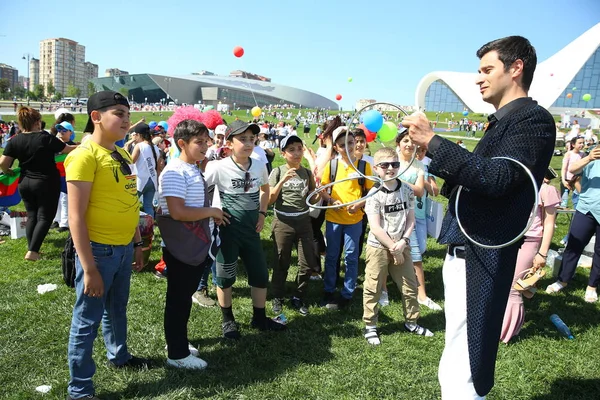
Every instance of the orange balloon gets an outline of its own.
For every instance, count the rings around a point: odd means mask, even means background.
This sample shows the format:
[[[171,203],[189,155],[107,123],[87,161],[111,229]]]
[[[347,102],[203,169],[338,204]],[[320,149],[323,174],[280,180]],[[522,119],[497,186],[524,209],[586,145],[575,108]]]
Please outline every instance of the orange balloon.
[[[244,54],[244,49],[240,46],[235,46],[233,50],[233,52],[234,56],[239,58],[243,56]]]
[[[569,93],[565,96],[568,98],[572,98],[573,95],[570,93]]]

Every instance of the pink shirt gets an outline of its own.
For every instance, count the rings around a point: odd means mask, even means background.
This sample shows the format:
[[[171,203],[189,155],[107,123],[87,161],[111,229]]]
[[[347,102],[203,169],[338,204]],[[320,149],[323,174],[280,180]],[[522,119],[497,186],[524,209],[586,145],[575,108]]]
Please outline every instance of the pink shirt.
[[[568,181],[571,180],[574,174],[570,173],[568,169],[569,169],[569,165],[581,159],[584,155],[585,154],[581,152],[577,153],[573,151],[571,151],[564,155],[562,165],[562,169],[565,173],[564,174],[564,179]]]
[[[540,202],[538,206],[537,213],[531,226],[525,236],[528,237],[537,237],[541,238],[543,235],[543,214],[546,209],[556,208],[560,204],[561,200],[558,190],[553,186],[543,183],[542,183],[539,194]]]

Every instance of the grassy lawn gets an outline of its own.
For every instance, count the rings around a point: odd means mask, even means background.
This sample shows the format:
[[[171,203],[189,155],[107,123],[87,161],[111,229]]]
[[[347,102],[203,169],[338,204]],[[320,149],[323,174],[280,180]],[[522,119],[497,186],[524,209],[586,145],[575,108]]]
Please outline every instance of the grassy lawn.
[[[193,306],[189,327],[189,338],[210,366],[204,372],[185,372],[165,368],[163,320],[166,282],[155,278],[149,271],[160,258],[159,238],[155,238],[150,267],[132,276],[129,309],[129,349],[133,354],[153,359],[157,367],[143,372],[113,370],[107,367],[101,334],[95,345],[97,395],[104,399],[385,399],[435,399],[440,397],[437,375],[438,363],[444,344],[444,313],[422,309],[420,323],[435,332],[434,338],[415,337],[403,331],[402,309],[397,288],[389,284],[391,305],[382,309],[380,321],[382,345],[376,348],[368,346],[362,335],[362,287],[358,288],[350,308],[340,312],[328,312],[318,306],[322,291],[322,281],[311,281],[309,297],[311,314],[305,317],[288,308],[283,309],[289,321],[289,331],[281,334],[256,332],[249,327],[252,311],[249,288],[242,267],[234,291],[234,310],[244,337],[236,344],[221,341],[221,311]],[[42,246],[43,258],[36,263],[25,263],[26,239],[7,240],[0,247],[0,399],[64,399],[69,376],[66,355],[74,292],[62,283],[60,256],[66,235],[52,230]],[[496,384],[488,399],[578,399],[597,398],[600,388],[600,372],[594,354],[600,346],[600,316],[597,305],[585,304],[583,297],[589,271],[580,268],[570,289],[552,297],[541,291],[531,300],[526,300],[527,320],[519,338],[513,344],[500,346],[496,372]],[[442,263],[445,249],[430,238],[424,261],[429,296],[443,305]],[[560,315],[577,338],[569,342],[560,336],[548,319],[553,312]],[[273,258],[270,230],[272,218],[270,214],[260,236],[269,264]],[[556,249],[568,226],[567,217],[559,216],[552,248]],[[58,290],[42,295],[37,294],[36,286],[45,283],[57,283]],[[53,385],[47,396],[36,393],[35,386]],[[294,257],[288,280],[291,289],[297,261]],[[86,116],[77,116],[76,130],[82,130]],[[559,170],[562,157],[553,157],[552,165]],[[553,281],[549,274],[539,287],[544,288]],[[363,280],[364,262],[361,256],[359,283]],[[146,113],[146,121],[166,119]],[[135,123],[142,113],[135,113],[132,118]],[[472,150],[475,141],[465,141]],[[277,156],[276,166],[283,161]],[[273,316],[268,304],[267,313]]]

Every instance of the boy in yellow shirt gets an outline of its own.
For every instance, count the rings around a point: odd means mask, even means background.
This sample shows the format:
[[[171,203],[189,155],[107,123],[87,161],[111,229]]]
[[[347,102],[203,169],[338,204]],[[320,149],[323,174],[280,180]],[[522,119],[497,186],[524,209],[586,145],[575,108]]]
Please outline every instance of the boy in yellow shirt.
[[[358,272],[359,242],[362,230],[363,207],[364,201],[355,204],[326,211],[326,237],[327,245],[325,261],[324,286],[324,296],[321,305],[329,309],[336,309],[348,305],[356,286]],[[331,188],[330,193],[322,192],[323,200],[330,205],[339,205],[351,202],[363,197],[363,190],[368,190],[373,186],[373,182],[360,176],[351,165],[352,163],[358,170],[364,170],[367,176],[372,175],[371,167],[368,163],[363,167],[358,164],[365,161],[355,159],[354,154],[355,139],[345,126],[341,126],[332,133],[333,148],[340,156],[325,166],[321,180],[322,185],[352,177],[357,178],[334,184]],[[335,290],[337,271],[337,259],[343,245],[344,250],[345,274],[343,288],[339,299],[335,297]],[[331,173],[332,163],[337,163],[335,174],[332,180]],[[346,151],[346,140],[348,147]]]
[[[128,153],[114,144],[123,139],[130,126],[130,115],[128,100],[118,92],[103,91],[90,96],[87,107],[89,117],[85,132],[93,132],[89,139],[70,154],[64,162],[68,189],[69,223],[76,252],[76,276],[75,280],[76,300],[73,311],[68,350],[70,377],[68,388],[68,399],[96,398],[92,378],[96,368],[92,357],[94,341],[101,321],[109,366],[116,367],[148,368],[149,360],[132,356],[127,349],[127,323],[126,310],[129,296],[131,269],[140,270],[143,266],[142,243],[138,227],[139,211],[134,165]]]

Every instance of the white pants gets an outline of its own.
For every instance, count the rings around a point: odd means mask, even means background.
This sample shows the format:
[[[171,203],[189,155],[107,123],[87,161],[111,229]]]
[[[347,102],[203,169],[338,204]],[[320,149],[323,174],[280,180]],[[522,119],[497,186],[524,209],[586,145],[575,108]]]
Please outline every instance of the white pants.
[[[467,325],[467,313],[465,260],[451,255],[447,254],[443,266],[443,275],[445,300],[444,305],[446,323],[445,340],[445,347],[440,362],[438,374],[443,400],[486,399],[476,394],[471,374],[468,348]]]
[[[60,192],[59,202],[56,215],[54,221],[58,223],[60,227],[68,227],[68,198],[66,193]]]

